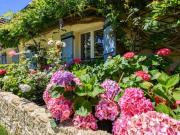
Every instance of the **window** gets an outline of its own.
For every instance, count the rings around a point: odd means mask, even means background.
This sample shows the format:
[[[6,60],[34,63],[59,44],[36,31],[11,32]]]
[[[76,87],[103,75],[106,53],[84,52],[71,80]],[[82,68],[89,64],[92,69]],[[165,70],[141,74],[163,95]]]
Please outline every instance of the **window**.
[[[91,57],[91,37],[90,32],[88,33],[82,34],[81,37],[81,59],[90,59]]]
[[[81,59],[84,60],[90,59],[93,58],[102,58],[103,56],[103,30],[98,30],[96,31],[92,31],[87,33],[81,34]]]
[[[94,32],[94,57],[97,58],[102,58],[103,56],[103,30],[98,30]]]

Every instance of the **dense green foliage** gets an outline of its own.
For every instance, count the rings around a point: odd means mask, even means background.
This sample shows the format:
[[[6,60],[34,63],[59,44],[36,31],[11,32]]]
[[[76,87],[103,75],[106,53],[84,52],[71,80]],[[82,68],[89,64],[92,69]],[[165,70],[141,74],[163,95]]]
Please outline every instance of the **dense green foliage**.
[[[56,25],[59,19],[71,14],[75,12],[83,16],[83,10],[91,6],[97,7],[97,12],[101,13],[104,17],[108,17],[114,27],[118,31],[116,31],[119,44],[123,45],[129,49],[134,50],[139,46],[143,46],[164,45],[165,42],[167,46],[168,45],[174,45],[179,36],[179,26],[180,22],[179,18],[180,12],[179,14],[180,0],[164,0],[158,1],[136,0],[109,1],[103,0],[68,0],[64,1],[54,0],[33,0],[31,4],[26,8],[18,13],[14,15],[13,19],[8,23],[0,27],[0,40],[5,47],[12,46],[17,46],[20,40],[25,39],[30,39],[35,36],[39,34],[43,30],[49,26]],[[131,32],[130,36],[127,35],[127,31]]]
[[[117,36],[119,40],[119,44],[124,46],[129,50],[137,50],[137,52],[139,48],[146,47],[153,48],[153,47],[158,45],[160,46],[164,46],[169,45],[176,46],[177,40],[179,36],[179,27],[180,11],[179,13],[180,7],[180,1],[178,0],[163,0],[159,1],[157,0],[153,1],[143,0],[123,0],[118,4],[115,2],[110,5],[106,2],[106,6],[102,6],[102,8],[104,7],[103,13],[110,18],[111,21],[115,28]]]
[[[78,102],[78,105],[82,107],[84,111],[81,110],[82,115],[93,109],[89,109],[89,105],[93,106],[95,105],[98,99],[98,95],[104,92],[100,85],[104,80],[109,79],[116,81],[119,85],[123,92],[126,88],[133,87],[138,87],[143,89],[147,97],[154,103],[157,103],[156,98],[157,96],[166,101],[166,104],[160,104],[155,105],[157,111],[165,113],[176,119],[179,119],[180,113],[179,109],[173,109],[176,100],[179,100],[179,93],[180,93],[179,89],[180,83],[179,85],[180,76],[173,71],[172,72],[168,72],[169,68],[170,62],[166,58],[155,55],[149,56],[150,57],[137,55],[132,59],[126,59],[119,55],[111,59],[108,60],[104,63],[100,64],[86,65],[82,64],[82,65],[77,64],[72,66],[69,70],[73,72],[77,77],[79,77],[83,84],[83,87],[76,89],[75,94],[82,98],[80,101],[81,103]],[[137,71],[144,71],[150,75],[150,80],[148,81],[142,79],[136,76],[135,73]],[[115,99],[116,102],[123,95],[122,91]],[[86,101],[88,105],[80,104]],[[96,101],[91,103],[90,101]]]

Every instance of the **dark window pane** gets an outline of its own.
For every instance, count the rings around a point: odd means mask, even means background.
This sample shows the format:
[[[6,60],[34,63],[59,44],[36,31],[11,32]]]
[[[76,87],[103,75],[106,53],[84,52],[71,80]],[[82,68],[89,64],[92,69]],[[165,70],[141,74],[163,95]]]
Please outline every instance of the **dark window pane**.
[[[99,58],[103,57],[103,30],[98,30],[94,32],[94,56],[95,58]]]

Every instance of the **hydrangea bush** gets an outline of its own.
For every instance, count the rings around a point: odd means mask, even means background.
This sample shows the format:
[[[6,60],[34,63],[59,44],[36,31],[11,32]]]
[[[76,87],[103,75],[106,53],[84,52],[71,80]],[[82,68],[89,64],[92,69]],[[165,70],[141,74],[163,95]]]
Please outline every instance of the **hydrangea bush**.
[[[180,113],[179,108],[178,99],[174,97],[174,92],[179,90],[178,86],[179,84],[179,74],[171,75],[166,74],[167,69],[163,67],[169,66],[165,59],[172,53],[169,49],[163,48],[155,52],[155,55],[149,57],[145,56],[140,56],[133,52],[127,52],[121,57],[120,55],[108,60],[104,64],[89,66],[85,66],[80,63],[75,63],[74,68],[70,67],[70,71],[64,70],[60,70],[54,73],[43,95],[43,98],[47,106],[47,108],[51,113],[53,118],[57,121],[63,122],[64,120],[71,119],[74,126],[78,128],[97,130],[99,126],[99,121],[111,121],[112,125],[112,133],[115,135],[125,135],[138,133],[143,134],[156,133],[169,134],[171,130],[173,135],[179,134],[179,123],[174,119],[179,119]],[[151,126],[151,129],[147,128]]]

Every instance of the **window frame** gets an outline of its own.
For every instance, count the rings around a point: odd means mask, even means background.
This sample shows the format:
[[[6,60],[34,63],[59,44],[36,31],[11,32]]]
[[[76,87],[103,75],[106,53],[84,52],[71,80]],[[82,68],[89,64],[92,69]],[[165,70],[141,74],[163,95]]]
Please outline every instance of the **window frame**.
[[[79,44],[80,42],[80,58],[82,59],[81,53],[82,55],[82,51],[81,47],[82,49],[81,44],[81,40],[82,42],[81,36],[84,34],[90,33],[90,45],[91,49],[90,47],[91,54],[90,52],[91,56],[90,54],[90,59],[94,59],[95,57],[94,46],[95,48],[95,39],[94,35],[96,31],[102,30],[103,32],[103,28],[98,29],[100,28],[96,29],[95,29],[87,31],[80,32],[80,37],[79,42],[80,40]]]

